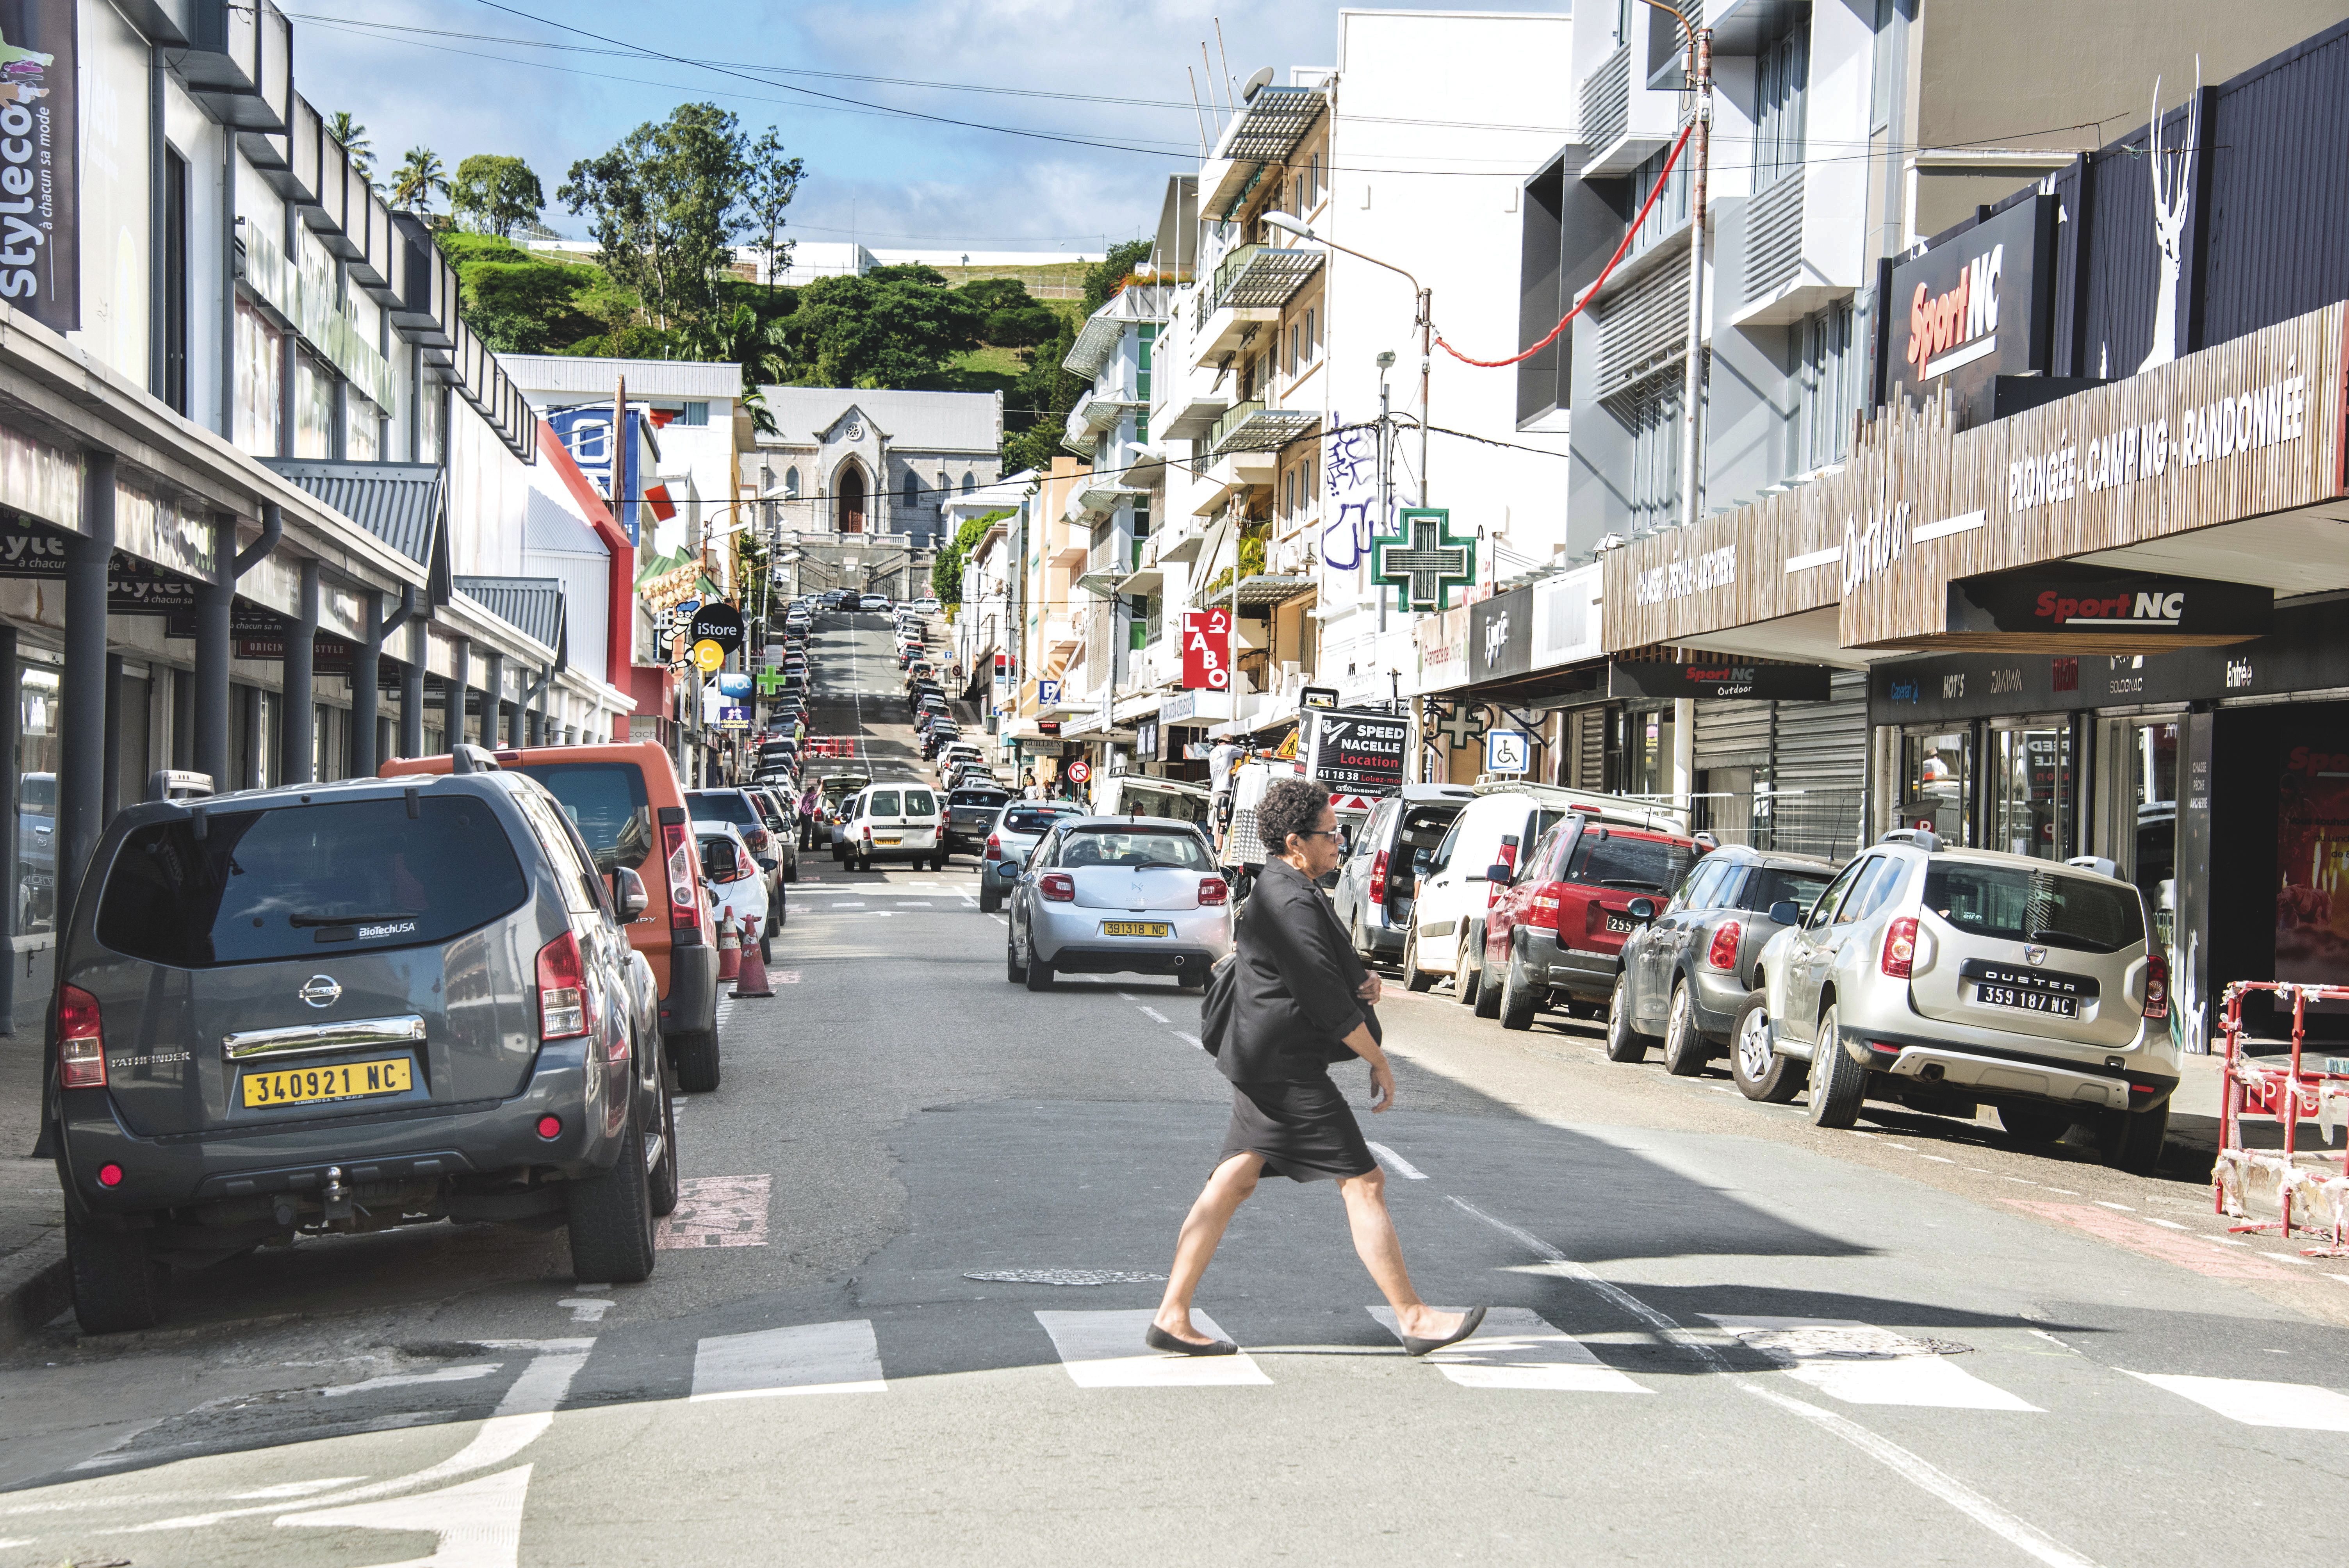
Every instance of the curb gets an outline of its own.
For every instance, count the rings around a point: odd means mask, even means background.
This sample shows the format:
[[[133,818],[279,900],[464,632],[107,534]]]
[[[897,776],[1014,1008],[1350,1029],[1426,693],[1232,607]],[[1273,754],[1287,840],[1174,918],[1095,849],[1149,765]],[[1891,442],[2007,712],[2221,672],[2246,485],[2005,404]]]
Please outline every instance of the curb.
[[[62,1227],[48,1231],[34,1242],[0,1259],[0,1350],[12,1349],[28,1340],[71,1305],[71,1290]]]

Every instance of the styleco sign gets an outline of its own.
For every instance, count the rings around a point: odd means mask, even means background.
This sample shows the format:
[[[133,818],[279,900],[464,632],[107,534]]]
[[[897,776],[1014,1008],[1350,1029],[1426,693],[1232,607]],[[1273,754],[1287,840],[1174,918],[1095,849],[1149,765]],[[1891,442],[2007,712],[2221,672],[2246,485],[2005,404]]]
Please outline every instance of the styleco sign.
[[[2056,201],[2042,195],[2018,204],[1893,267],[1887,382],[1891,397],[1921,400],[1949,388],[1969,412],[1982,415],[1994,377],[2044,369],[2052,304],[2050,284]]]

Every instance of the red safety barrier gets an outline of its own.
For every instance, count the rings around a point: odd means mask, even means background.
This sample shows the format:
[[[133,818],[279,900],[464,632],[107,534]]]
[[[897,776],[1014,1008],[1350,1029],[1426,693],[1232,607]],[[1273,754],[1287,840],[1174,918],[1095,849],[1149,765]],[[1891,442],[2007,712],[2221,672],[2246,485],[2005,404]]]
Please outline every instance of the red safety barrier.
[[[2306,1256],[2349,1257],[2349,1150],[2343,1150],[2339,1171],[2299,1164],[2298,1130],[2302,1121],[2314,1121],[2327,1145],[2337,1129],[2349,1124],[2349,1058],[2323,1058],[2312,1065],[2303,1054],[2307,1005],[2311,1002],[2349,1002],[2349,987],[2242,980],[2230,985],[2222,995],[2226,1082],[2221,1105],[2220,1149],[2212,1174],[2214,1209],[2233,1221],[2231,1232],[2275,1233],[2289,1242],[2296,1232],[2324,1235],[2329,1244],[2300,1249]],[[2289,1056],[2261,1059],[2245,1055],[2241,1007],[2243,995],[2263,990],[2292,1007]],[[2272,1119],[2283,1129],[2281,1151],[2253,1150],[2242,1145],[2242,1124],[2246,1116]],[[2251,1219],[2247,1202],[2263,1189],[2271,1191],[2278,1216],[2273,1222]]]
[[[803,749],[806,756],[837,758],[854,758],[860,756],[861,738],[856,736],[809,736],[806,740]]]

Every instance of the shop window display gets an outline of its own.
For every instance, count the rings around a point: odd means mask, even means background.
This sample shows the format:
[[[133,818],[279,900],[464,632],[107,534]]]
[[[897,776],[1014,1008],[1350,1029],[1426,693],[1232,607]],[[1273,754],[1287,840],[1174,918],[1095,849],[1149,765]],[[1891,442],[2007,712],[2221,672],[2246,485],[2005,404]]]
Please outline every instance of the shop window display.
[[[1925,826],[1948,843],[1968,845],[1973,842],[1966,804],[1972,779],[1971,737],[1961,731],[1943,734],[1914,734],[1903,737],[1903,765],[1899,814],[1903,826]]]
[[[1992,748],[1987,847],[2037,858],[2061,860],[2070,852],[2071,748],[2068,727],[1998,729],[1991,737]]]

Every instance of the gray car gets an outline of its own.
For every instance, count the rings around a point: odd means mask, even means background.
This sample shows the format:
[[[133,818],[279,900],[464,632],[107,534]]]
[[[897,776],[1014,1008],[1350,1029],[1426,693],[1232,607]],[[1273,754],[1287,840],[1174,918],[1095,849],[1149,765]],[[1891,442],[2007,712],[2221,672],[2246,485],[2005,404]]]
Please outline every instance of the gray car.
[[[1751,992],[1760,987],[1759,957],[1770,938],[1786,927],[1770,915],[1774,906],[1790,902],[1806,909],[1835,875],[1835,866],[1823,861],[1731,846],[1715,850],[1698,861],[1671,899],[1624,942],[1614,1006],[1624,1020],[1619,1031],[1610,1022],[1609,1041],[1619,1059],[1638,1059],[1661,1035],[1667,1069],[1682,1077],[1697,1074],[1716,1050],[1730,1047],[1738,1013]],[[1636,920],[1652,900],[1634,900],[1630,912]],[[1739,1083],[1754,1098],[1763,1098],[1740,1075]]]
[[[50,1025],[54,1118],[74,1302],[85,1330],[102,1333],[151,1326],[166,1310],[167,1263],[201,1265],[306,1234],[360,1232],[441,1220],[568,1223],[572,1266],[582,1282],[641,1281],[654,1265],[654,1219],[677,1204],[678,1166],[651,974],[624,930],[646,907],[642,882],[623,868],[607,883],[562,808],[542,784],[462,747],[455,773],[282,788],[127,809],[105,830],[61,946]]]
[[[996,913],[1019,877],[1023,861],[1048,830],[1061,819],[1081,813],[1072,803],[1012,800],[1000,809],[991,828],[984,833],[978,900],[981,913]]]

